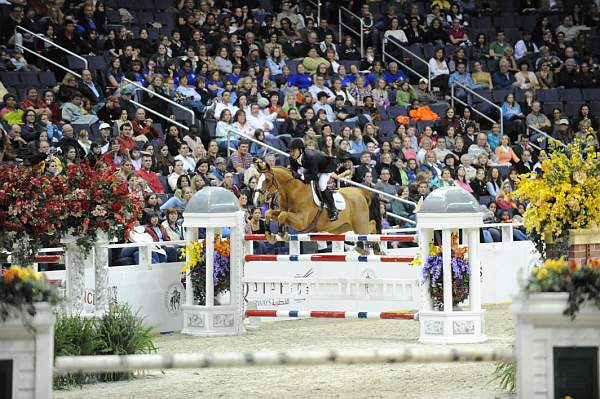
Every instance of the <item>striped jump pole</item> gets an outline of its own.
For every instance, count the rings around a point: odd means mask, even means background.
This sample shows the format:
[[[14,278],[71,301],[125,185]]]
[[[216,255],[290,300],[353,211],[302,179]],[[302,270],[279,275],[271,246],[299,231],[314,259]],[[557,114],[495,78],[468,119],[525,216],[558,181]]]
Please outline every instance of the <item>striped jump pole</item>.
[[[301,317],[308,318],[326,318],[349,319],[395,319],[416,320],[418,317],[416,313],[386,312],[358,312],[336,311],[304,311],[292,310],[288,311],[280,310],[245,310],[245,317],[264,317],[287,318],[297,318]]]
[[[281,241],[334,241],[363,242],[415,242],[416,238],[415,234],[407,235],[391,235],[369,234],[364,235],[352,234],[338,234],[316,233],[305,233],[301,234],[289,234],[289,240],[283,240],[280,236],[275,236],[276,240]],[[267,241],[266,234],[244,234],[244,240],[249,241]]]
[[[349,253],[351,254],[313,254],[291,255],[266,255],[246,254],[244,258],[245,262],[253,262],[257,261],[266,262],[351,262],[385,263],[408,263],[414,261],[413,257],[392,256],[378,255],[362,255]]]
[[[343,350],[283,351],[239,352],[155,354],[131,355],[75,356],[60,356],[55,359],[54,375],[61,375],[72,373],[106,372],[148,370],[153,369],[157,370],[185,368],[191,369],[225,367],[288,366],[360,364],[375,364],[453,362],[514,361],[513,350],[496,348],[447,348],[438,346],[434,348],[391,348],[380,350],[365,350],[361,349]]]

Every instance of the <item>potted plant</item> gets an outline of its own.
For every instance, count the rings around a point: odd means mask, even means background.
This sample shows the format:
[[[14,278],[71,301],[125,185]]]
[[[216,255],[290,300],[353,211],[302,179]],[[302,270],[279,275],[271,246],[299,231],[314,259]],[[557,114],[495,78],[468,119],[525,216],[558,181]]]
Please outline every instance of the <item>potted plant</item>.
[[[1,164],[0,169],[0,248],[11,253],[12,264],[25,265],[33,264],[37,252],[45,243],[59,238],[68,211],[64,198],[67,188],[62,177],[39,175],[31,168],[15,165]]]
[[[533,268],[525,287],[529,303],[549,305],[556,307],[560,306],[564,315],[568,316],[573,320],[581,309],[588,311],[593,311],[593,304],[600,310],[600,260],[593,260],[586,264],[581,265],[573,261],[567,261],[563,258],[558,259],[548,259],[538,268]]]
[[[452,291],[453,306],[456,306],[468,298],[469,292],[469,264],[466,258],[467,251],[467,247],[458,245],[458,235],[454,232],[451,237],[451,255]],[[429,282],[430,286],[429,290],[434,310],[443,310],[443,272],[442,274],[443,262],[442,249],[441,245],[434,245],[433,242],[430,246],[430,252],[424,264],[422,273],[423,283]]]
[[[49,284],[43,275],[29,267],[12,266],[0,274],[0,326],[8,320],[20,318],[23,322],[24,326],[30,328],[32,327],[31,321],[38,311],[51,312],[51,305],[56,305],[59,301],[57,289]]]
[[[528,205],[524,214],[524,224],[542,259],[563,257],[575,260],[580,263],[585,263],[588,257],[600,257],[600,251],[589,244],[600,243],[600,235],[597,229],[600,218],[600,153],[592,150],[583,143],[577,142],[575,144],[557,148],[542,162],[541,173],[521,175],[517,183],[517,188],[514,193],[520,200]]]
[[[186,255],[186,261],[185,266],[181,270],[184,275],[182,281],[185,285],[185,274],[191,269],[191,279],[194,292],[194,299],[197,304],[205,304],[206,278],[206,239],[203,240],[197,240],[187,244],[186,248],[182,248],[182,255]],[[221,238],[218,234],[215,237],[213,262],[214,271],[213,275],[214,279],[214,291],[215,297],[222,295],[228,291],[230,286],[230,243],[228,238]]]
[[[7,360],[13,364],[12,378],[13,382],[12,391],[15,395],[19,392],[30,392],[31,397],[52,397],[51,371],[53,364],[53,334],[54,316],[52,310],[52,306],[58,303],[59,299],[56,288],[50,286],[41,274],[28,267],[12,266],[0,274],[0,343],[0,358]]]

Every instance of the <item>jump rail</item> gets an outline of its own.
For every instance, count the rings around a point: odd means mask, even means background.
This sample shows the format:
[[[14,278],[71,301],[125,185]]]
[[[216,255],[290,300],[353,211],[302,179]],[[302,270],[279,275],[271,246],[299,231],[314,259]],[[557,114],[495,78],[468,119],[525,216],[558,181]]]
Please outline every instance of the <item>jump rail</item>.
[[[278,351],[246,352],[153,354],[141,355],[74,356],[56,356],[54,374],[61,375],[70,373],[151,370],[184,368],[245,367],[268,366],[320,365],[325,364],[374,364],[451,362],[514,361],[514,352],[508,349],[464,348],[452,348],[436,347],[431,349],[421,348],[406,348],[375,350],[327,350],[282,352]]]
[[[387,235],[369,234],[365,235],[351,234],[337,234],[315,233],[305,233],[303,234],[289,234],[289,240],[285,240],[277,235],[276,238],[279,241],[299,241],[303,242],[308,241],[337,241],[360,242],[415,242],[417,235]],[[244,234],[244,240],[261,241],[267,241],[266,234]]]
[[[418,316],[417,313],[385,312],[358,312],[336,311],[305,311],[291,310],[287,311],[283,310],[245,310],[245,317],[263,317],[286,318],[326,318],[349,319],[394,319],[417,320]]]
[[[385,256],[381,255],[369,255],[347,254],[314,254],[292,255],[260,255],[248,254],[243,257],[246,262],[252,262],[256,261],[265,262],[332,262],[354,262],[377,263],[406,263],[411,262],[415,259],[411,257]]]

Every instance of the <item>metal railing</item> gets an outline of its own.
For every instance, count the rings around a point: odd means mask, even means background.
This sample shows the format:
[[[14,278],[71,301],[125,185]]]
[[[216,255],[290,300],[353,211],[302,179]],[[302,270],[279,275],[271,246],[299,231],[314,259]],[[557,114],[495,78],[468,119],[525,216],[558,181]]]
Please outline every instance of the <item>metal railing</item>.
[[[82,61],[84,65],[84,69],[88,69],[88,61],[84,57],[69,50],[63,47],[44,37],[40,34],[35,33],[21,26],[16,26],[16,31],[21,30],[26,33],[33,36],[37,39],[42,41],[78,59]]]
[[[561,141],[556,139],[545,132],[541,130],[530,125],[527,125],[527,133],[528,131],[528,134],[530,129],[542,135],[548,139],[548,141],[552,141],[557,143],[564,147],[564,148],[568,150],[568,146]],[[534,145],[534,144],[530,143],[535,149],[536,146],[539,151],[541,148]]]
[[[19,44],[15,44],[16,47],[45,61],[57,67],[62,69],[67,72],[70,73],[79,78],[81,78],[80,74],[44,56],[35,51],[32,50],[24,46]]]
[[[499,123],[487,115],[473,107],[468,104],[461,99],[455,96],[455,88],[457,85],[469,93],[479,98],[483,101],[495,108],[499,111],[500,121],[499,121],[501,132],[504,132],[503,127],[503,113],[501,107],[495,104],[495,103],[469,88],[460,83],[454,83],[451,87],[451,102],[453,109],[455,102],[457,102],[466,107],[470,107],[472,110],[485,119],[493,123]]]
[[[384,38],[382,45],[382,60],[385,64],[387,57],[398,63],[400,65],[417,76],[426,79],[428,82],[428,91],[431,91],[431,68],[429,64],[425,59],[421,57],[402,45],[398,40],[392,36],[388,36]],[[402,61],[398,59],[386,51],[386,45],[388,41],[392,44],[398,47],[403,51],[411,55],[415,59],[424,64],[427,68],[427,76],[425,76],[420,73]]]
[[[190,130],[190,128],[172,118],[158,112],[140,103],[133,100],[130,100],[131,103],[138,107],[159,117],[164,120],[168,121],[168,122],[181,128],[188,131]]]
[[[227,142],[228,154],[229,156],[232,149],[230,145],[231,133],[233,133],[268,149],[276,153],[286,157],[291,156],[287,153],[261,141],[253,137],[237,131],[233,130],[233,128],[227,128]]]
[[[342,43],[342,28],[345,28],[360,38],[360,50],[361,58],[364,57],[364,27],[365,27],[363,19],[359,16],[348,9],[344,7],[340,7],[338,11],[338,30],[339,34],[338,39]],[[358,32],[351,26],[347,24],[342,21],[343,13],[349,14],[353,18],[358,20],[360,24],[360,32]]]
[[[387,210],[386,215],[391,217],[395,219],[410,223],[411,224],[416,224],[417,223],[409,219],[396,214],[388,211]]]
[[[315,25],[318,26],[321,20],[321,8],[322,4],[320,0],[312,1],[314,0],[306,0],[309,4],[313,5],[317,10],[317,21],[315,21]]]
[[[124,77],[123,80],[130,84],[131,84],[137,88],[136,90],[142,90],[150,95],[155,96],[160,99],[170,104],[175,107],[180,109],[186,112],[190,113],[192,120],[192,124],[195,124],[195,115],[194,111],[174,101],[143,86],[138,83]]]

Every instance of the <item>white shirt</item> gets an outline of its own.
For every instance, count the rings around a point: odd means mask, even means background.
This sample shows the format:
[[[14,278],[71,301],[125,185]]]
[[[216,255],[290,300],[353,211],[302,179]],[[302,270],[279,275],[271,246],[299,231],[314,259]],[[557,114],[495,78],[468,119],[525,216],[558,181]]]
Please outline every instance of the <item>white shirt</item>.
[[[179,160],[183,162],[183,166],[184,170],[193,172],[195,168],[196,163],[195,159],[191,156],[184,156],[180,154],[173,159],[178,160]]]
[[[313,84],[309,87],[309,91],[313,97],[314,99],[318,99],[318,93],[323,92],[327,93],[328,99],[335,99],[335,95],[334,94],[328,87],[324,86],[318,86]]]
[[[517,60],[522,58],[526,55],[527,51],[527,49],[524,40],[520,39],[515,45],[515,50],[514,55]],[[536,44],[532,42],[534,50],[534,54],[539,52],[539,50]]]
[[[214,116],[217,121],[220,117],[221,113],[224,109],[228,109],[233,117],[238,110],[238,107],[230,103],[226,104],[220,101],[217,101],[215,107],[214,112]]]
[[[256,129],[261,129],[268,133],[274,126],[272,122],[268,120],[266,116],[260,112],[255,117],[251,112],[246,115],[247,122],[251,128]],[[265,126],[266,123],[266,128]]]
[[[438,65],[438,63],[436,59],[432,58],[429,60],[429,64],[431,71],[432,76],[435,77],[445,74],[449,74],[450,72],[447,64],[445,60],[443,61],[441,65]]]
[[[336,118],[331,106],[328,104],[324,104],[324,105],[319,102],[317,102],[313,107],[316,115],[321,109],[325,110],[327,117],[328,122],[334,122]]]

